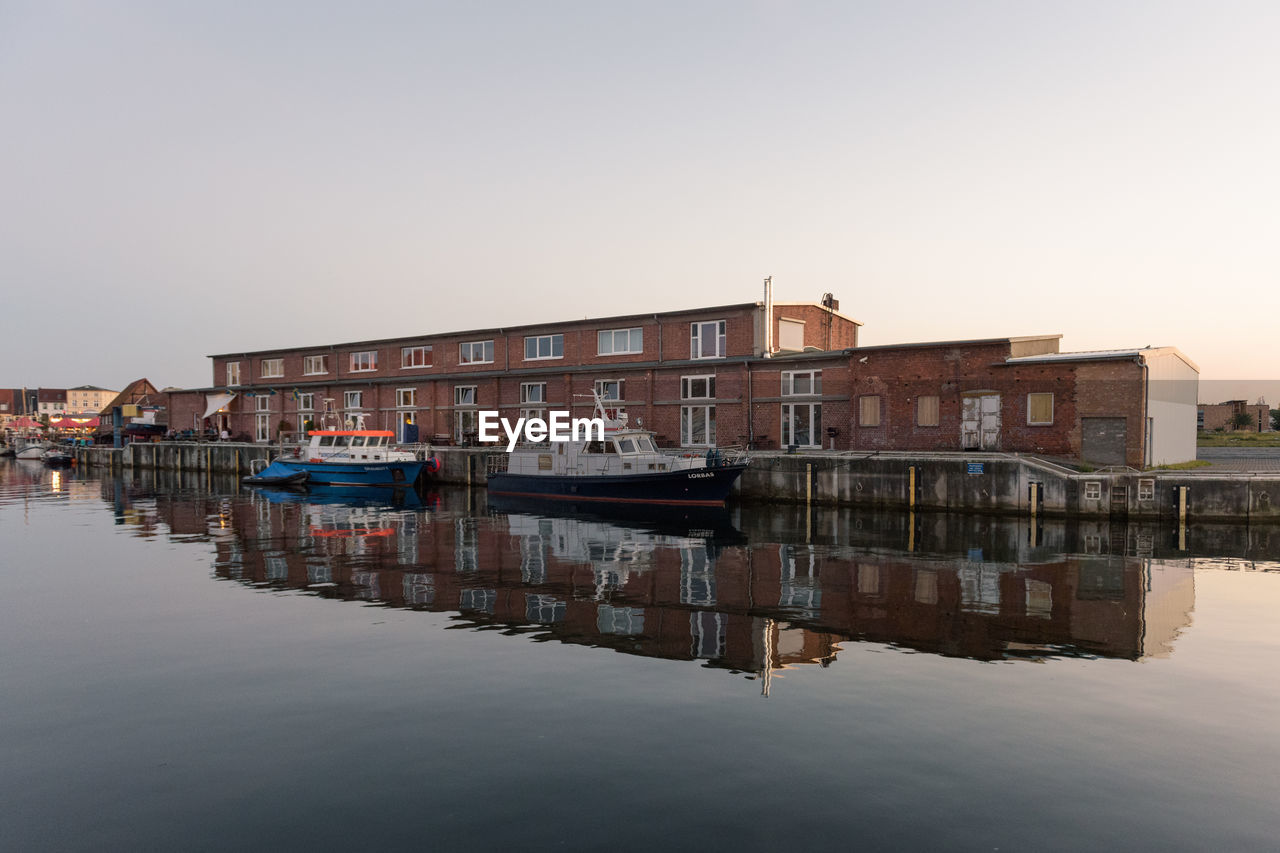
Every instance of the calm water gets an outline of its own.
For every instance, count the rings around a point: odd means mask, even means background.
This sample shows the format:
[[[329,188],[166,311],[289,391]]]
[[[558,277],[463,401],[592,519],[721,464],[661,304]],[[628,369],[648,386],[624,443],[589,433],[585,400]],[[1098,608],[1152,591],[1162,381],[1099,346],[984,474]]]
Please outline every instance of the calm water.
[[[606,518],[488,504],[484,491],[401,496],[298,496],[238,491],[234,482],[171,477],[104,480],[4,460],[0,465],[0,756],[0,848],[10,850],[279,848],[642,849],[1276,850],[1280,824],[1280,530],[1018,522],[759,507],[691,518]]]

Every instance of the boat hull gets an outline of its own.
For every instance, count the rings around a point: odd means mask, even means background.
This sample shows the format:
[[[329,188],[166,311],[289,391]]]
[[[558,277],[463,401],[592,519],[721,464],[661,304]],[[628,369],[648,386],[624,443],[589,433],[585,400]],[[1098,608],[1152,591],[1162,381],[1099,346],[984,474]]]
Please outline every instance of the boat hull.
[[[698,506],[721,506],[746,465],[736,464],[674,471],[623,475],[544,475],[495,473],[488,476],[488,489],[491,494],[555,500]]]
[[[421,461],[400,461],[369,463],[319,463],[296,460],[276,459],[271,465],[285,468],[292,472],[301,472],[307,475],[306,484],[311,485],[372,486],[412,486],[420,475],[423,465]]]

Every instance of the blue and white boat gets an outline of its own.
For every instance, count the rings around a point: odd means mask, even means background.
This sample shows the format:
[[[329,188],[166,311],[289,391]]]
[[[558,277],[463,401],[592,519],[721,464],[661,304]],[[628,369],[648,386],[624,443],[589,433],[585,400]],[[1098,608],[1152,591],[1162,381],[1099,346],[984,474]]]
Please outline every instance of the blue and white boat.
[[[392,431],[355,429],[350,430],[317,430],[309,433],[310,443],[276,458],[263,468],[242,480],[249,485],[409,486],[414,484],[425,466],[438,469],[438,460],[415,451],[394,447]]]

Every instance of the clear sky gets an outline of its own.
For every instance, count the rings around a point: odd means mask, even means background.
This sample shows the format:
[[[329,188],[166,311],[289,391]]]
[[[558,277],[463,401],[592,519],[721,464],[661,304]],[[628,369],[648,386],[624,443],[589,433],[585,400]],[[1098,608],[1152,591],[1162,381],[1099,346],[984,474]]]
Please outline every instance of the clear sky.
[[[1174,344],[1199,364],[1205,379],[1280,379],[1280,2],[1228,2],[599,2],[84,2],[0,0],[0,317],[0,386],[121,385],[144,374],[159,385],[208,385],[206,354],[755,300],[771,274],[780,300],[814,300],[831,290],[871,344],[1059,332],[1067,349]]]

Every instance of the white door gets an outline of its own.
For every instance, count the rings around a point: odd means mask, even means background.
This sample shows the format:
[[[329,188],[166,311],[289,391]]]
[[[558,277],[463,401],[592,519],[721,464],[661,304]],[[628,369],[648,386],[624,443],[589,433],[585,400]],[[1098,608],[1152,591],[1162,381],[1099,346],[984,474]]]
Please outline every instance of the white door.
[[[995,450],[999,448],[1001,424],[1000,405],[1000,395],[996,394],[975,395],[962,397],[961,434],[961,447],[966,450]]]
[[[999,395],[982,395],[981,400],[981,447],[985,450],[999,450],[1001,422]]]

